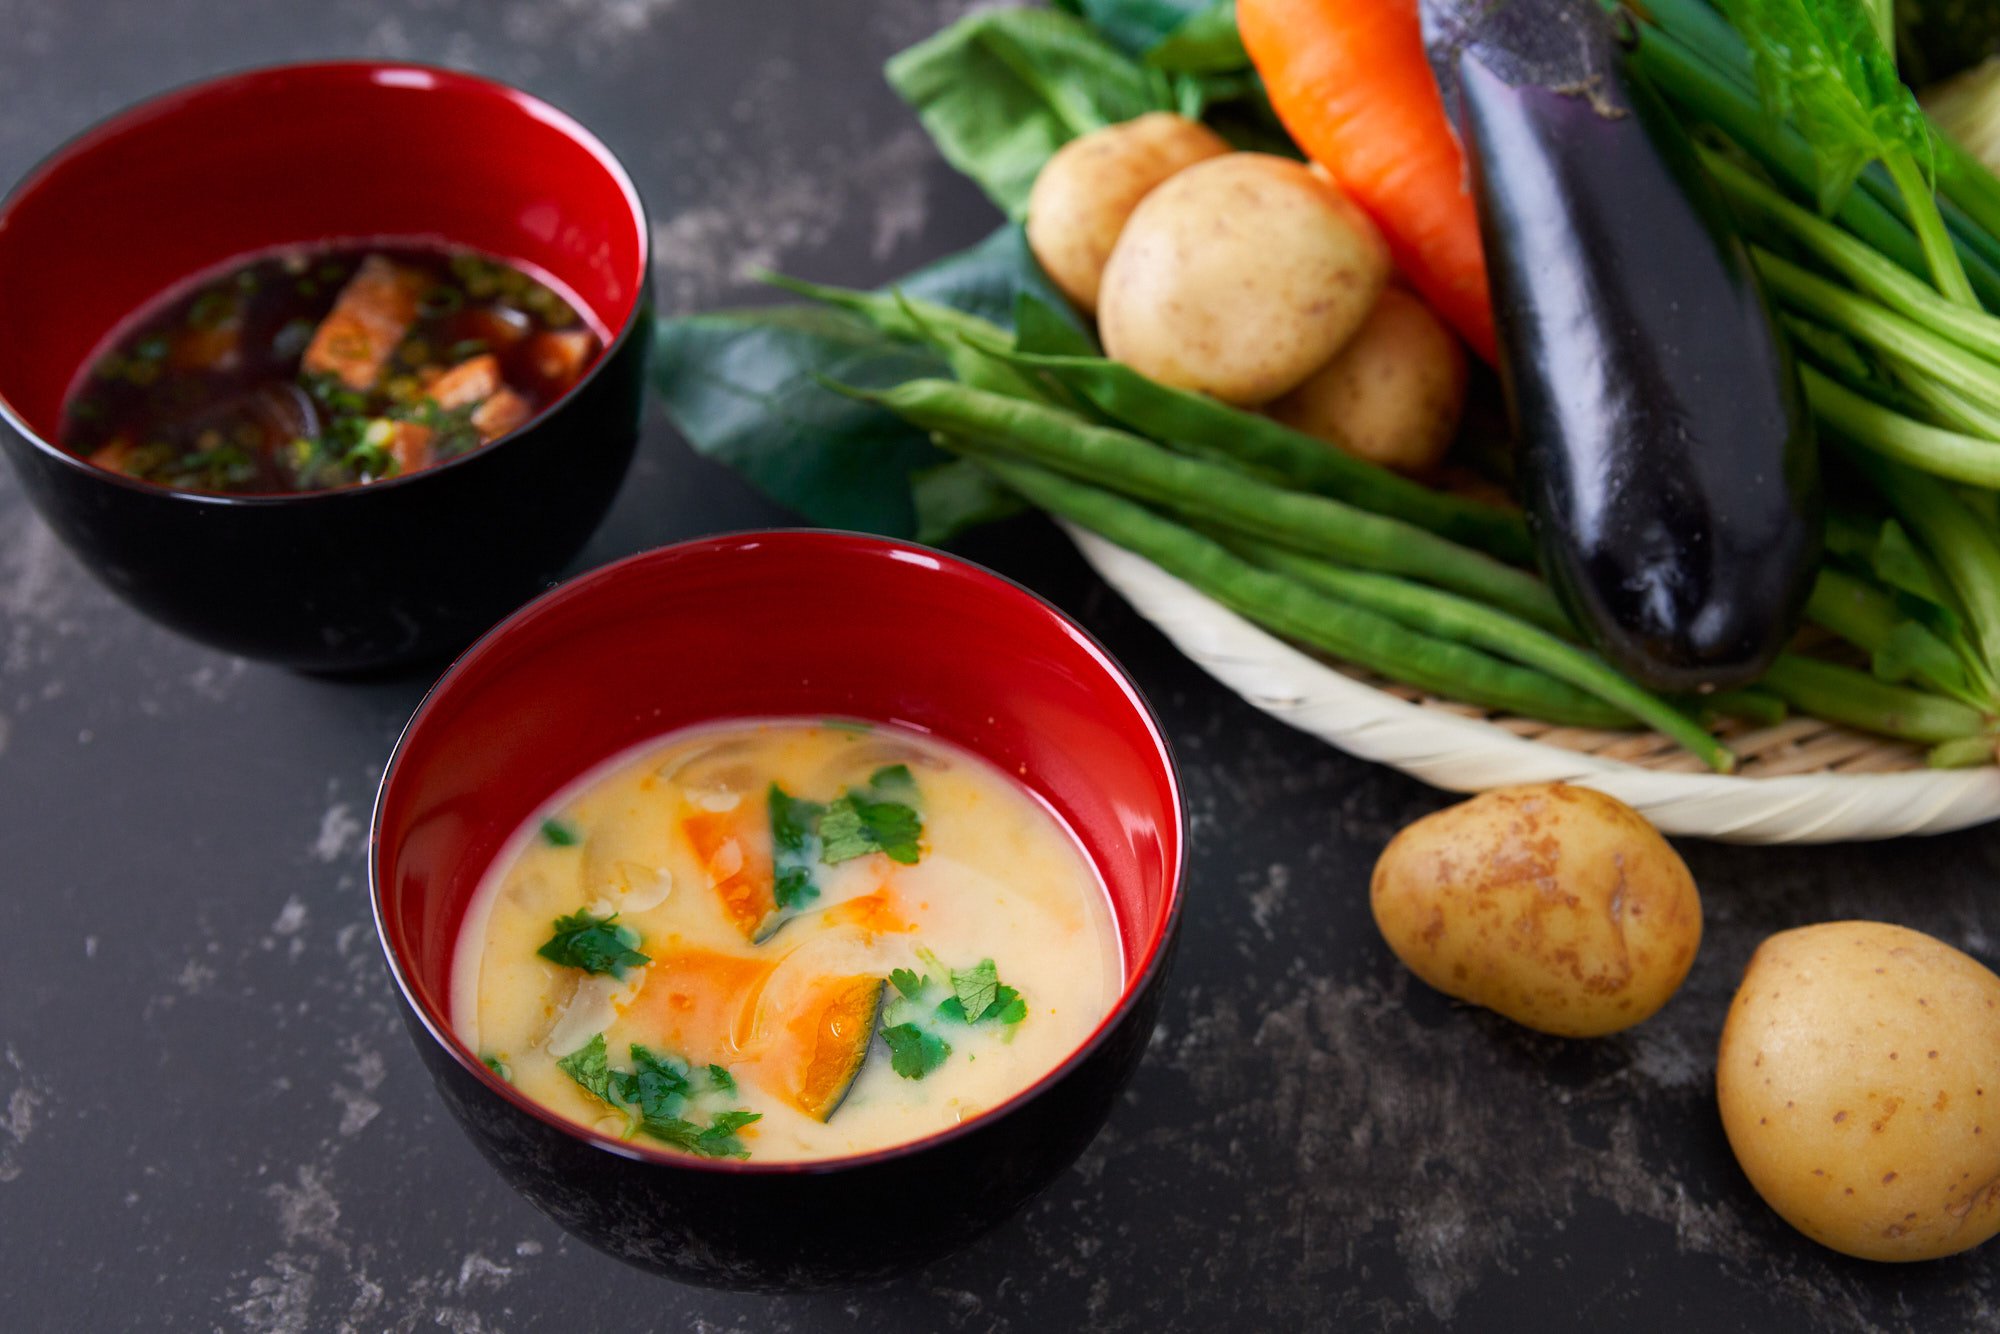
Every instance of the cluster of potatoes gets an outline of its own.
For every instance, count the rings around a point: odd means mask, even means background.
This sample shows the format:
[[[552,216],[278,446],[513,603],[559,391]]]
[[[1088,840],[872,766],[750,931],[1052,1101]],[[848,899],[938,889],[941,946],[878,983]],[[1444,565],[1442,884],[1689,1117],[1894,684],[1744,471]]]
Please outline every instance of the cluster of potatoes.
[[[1237,406],[1261,409],[1287,425],[1384,466],[1420,476],[1439,464],[1456,433],[1465,397],[1467,366],[1459,341],[1421,299],[1393,283],[1388,248],[1370,219],[1317,170],[1284,157],[1237,151],[1200,123],[1163,111],[1096,131],[1065,144],[1042,168],[1029,195],[1026,231],[1031,249],[1048,276],[1080,310],[1095,317],[1106,354],[1165,384],[1206,393]]]
[[[1769,937],[1752,956],[1726,1019],[1717,1058],[1717,1101],[1729,1143],[1755,1190],[1789,1223],[1823,1245],[1867,1260],[1918,1260],[1959,1253],[2000,1233],[2000,978],[1966,954],[1917,931],[1879,922],[1841,921],[1797,928]],[[1701,940],[1701,905],[1693,879],[1674,849],[1631,807],[1596,791],[1554,784],[1498,790],[1433,814],[1403,830],[1385,849],[1372,876],[1371,903],[1378,927],[1401,962],[1436,989],[1543,1032],[1574,1038],[1611,1034],[1646,1019],[1668,1002],[1688,973]]]

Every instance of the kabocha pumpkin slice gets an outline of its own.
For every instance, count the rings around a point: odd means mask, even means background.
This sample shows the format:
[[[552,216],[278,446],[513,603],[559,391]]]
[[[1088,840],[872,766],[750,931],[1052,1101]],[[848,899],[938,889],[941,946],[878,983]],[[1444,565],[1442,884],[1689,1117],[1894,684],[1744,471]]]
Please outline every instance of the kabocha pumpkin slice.
[[[807,1004],[785,1025],[796,1049],[796,1070],[790,1082],[790,1098],[799,1109],[817,1121],[826,1122],[844,1101],[865,1061],[882,1006],[886,983],[881,977],[851,976],[822,978],[810,992]]]
[[[701,1062],[733,1062],[751,1038],[751,1019],[776,962],[701,949],[666,952],[656,958],[633,1008],[641,1016],[644,1028],[663,1045]]]
[[[681,829],[708,876],[725,916],[748,941],[761,944],[777,931],[785,919],[776,902],[774,869],[770,837],[761,803],[745,800],[729,811],[692,810],[681,818]]]

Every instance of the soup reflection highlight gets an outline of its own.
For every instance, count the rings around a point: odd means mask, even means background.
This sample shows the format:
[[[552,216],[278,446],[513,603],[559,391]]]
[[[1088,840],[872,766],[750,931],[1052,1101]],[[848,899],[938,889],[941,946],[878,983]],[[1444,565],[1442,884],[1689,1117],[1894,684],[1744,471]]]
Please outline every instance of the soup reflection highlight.
[[[519,831],[474,897],[454,955],[452,1021],[461,1040],[525,1094],[574,1122],[609,1134],[705,1156],[788,1161],[844,1156],[893,1146],[946,1129],[1024,1090],[1078,1049],[1117,1000],[1124,976],[1107,892],[1070,833],[1027,790],[978,757],[906,729],[841,722],[763,720],[713,725],[675,734],[615,760],[573,785]]]

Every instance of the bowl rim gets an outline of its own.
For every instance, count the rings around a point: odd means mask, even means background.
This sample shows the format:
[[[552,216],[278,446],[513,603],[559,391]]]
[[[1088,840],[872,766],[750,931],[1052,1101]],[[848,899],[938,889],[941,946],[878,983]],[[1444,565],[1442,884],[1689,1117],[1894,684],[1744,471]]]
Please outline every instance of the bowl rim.
[[[616,154],[578,119],[534,93],[491,76],[420,61],[357,57],[273,62],[240,67],[178,83],[119,108],[81,128],[45,153],[0,197],[0,233],[14,208],[60,166],[80,159],[131,124],[204,94],[267,76],[323,72],[409,72],[475,86],[513,102],[584,149],[608,175],[624,197],[638,235],[638,283],[631,309],[586,373],[525,423],[474,450],[403,475],[374,482],[304,491],[249,494],[202,492],[157,485],[100,468],[41,435],[0,392],[0,421],[38,452],[71,472],[120,489],[179,502],[230,508],[272,508],[397,489],[426,477],[447,472],[528,435],[549,421],[602,375],[633,338],[642,335],[651,311],[652,234],[649,213],[632,177]]]
[[[979,563],[907,540],[842,529],[788,527],[741,530],[687,539],[634,553],[580,574],[524,604],[470,645],[431,685],[406,722],[382,771],[369,824],[366,864],[371,912],[379,945],[403,1003],[441,1050],[489,1091],[519,1111],[586,1145],[625,1159],[675,1169],[730,1175],[771,1176],[835,1174],[912,1156],[981,1131],[1052,1089],[1092,1056],[1160,980],[1170,958],[1184,910],[1190,816],[1179,766],[1156,711],[1117,659],[1072,617],[1026,586]],[[416,998],[385,921],[380,859],[385,797],[413,731],[439,694],[495,651],[500,640],[531,615],[578,596],[636,566],[706,548],[720,554],[744,543],[804,540],[920,555],[980,577],[995,591],[1026,599],[1094,656],[1133,707],[1153,743],[1168,786],[1175,858],[1166,881],[1164,912],[1140,962],[1128,970],[1118,998],[1090,1032],[1065,1058],[1028,1086],[952,1127],[879,1149],[832,1158],[766,1162],[704,1158],[607,1136],[547,1109],[490,1070]]]

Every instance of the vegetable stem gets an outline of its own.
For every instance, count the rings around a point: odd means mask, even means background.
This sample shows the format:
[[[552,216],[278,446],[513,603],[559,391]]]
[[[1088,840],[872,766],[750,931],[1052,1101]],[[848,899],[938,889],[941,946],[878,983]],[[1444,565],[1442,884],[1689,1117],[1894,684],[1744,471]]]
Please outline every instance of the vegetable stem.
[[[1796,654],[1780,655],[1760,683],[1802,711],[1820,718],[1888,736],[1925,744],[1936,744],[1984,734],[1987,720],[1977,709],[1933,694],[1880,682],[1865,673]]]
[[[1914,420],[1849,390],[1808,364],[1800,366],[1801,377],[1814,413],[1821,423],[1862,449],[1928,473],[1989,488],[2000,487],[2000,444]]]
[[[1970,283],[1953,239],[1941,215],[1931,186],[1906,148],[1897,147],[1886,152],[1882,161],[1904,202],[1933,279],[1940,292],[1954,303],[1979,308],[1980,302]]]

